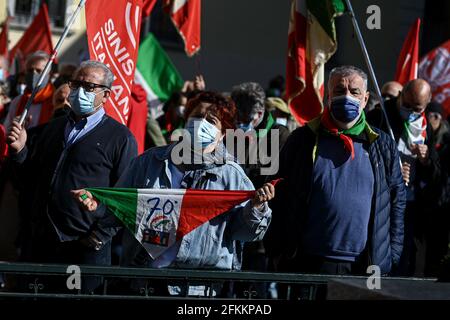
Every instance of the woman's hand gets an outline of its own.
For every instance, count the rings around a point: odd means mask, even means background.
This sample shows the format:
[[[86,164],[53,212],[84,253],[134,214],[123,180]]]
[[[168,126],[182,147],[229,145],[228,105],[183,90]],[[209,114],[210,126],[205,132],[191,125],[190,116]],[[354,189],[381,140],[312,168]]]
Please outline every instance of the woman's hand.
[[[71,192],[73,196],[80,205],[84,210],[90,212],[94,212],[97,208],[99,203],[97,199],[94,198],[92,194],[88,191],[84,189],[80,189],[78,190],[72,190]]]
[[[259,210],[262,209],[263,206],[265,202],[269,201],[274,198],[275,194],[275,187],[270,183],[265,183],[262,187],[257,190],[256,190],[254,198],[252,200],[253,207]]]

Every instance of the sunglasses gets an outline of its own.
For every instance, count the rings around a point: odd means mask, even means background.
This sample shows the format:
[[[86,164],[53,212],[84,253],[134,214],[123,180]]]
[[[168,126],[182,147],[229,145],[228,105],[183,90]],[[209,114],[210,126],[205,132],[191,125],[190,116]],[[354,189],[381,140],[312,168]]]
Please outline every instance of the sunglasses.
[[[68,83],[69,86],[71,90],[76,90],[80,88],[81,86],[87,92],[92,92],[97,88],[111,89],[109,87],[104,85],[92,83],[91,82],[75,80],[70,80]]]

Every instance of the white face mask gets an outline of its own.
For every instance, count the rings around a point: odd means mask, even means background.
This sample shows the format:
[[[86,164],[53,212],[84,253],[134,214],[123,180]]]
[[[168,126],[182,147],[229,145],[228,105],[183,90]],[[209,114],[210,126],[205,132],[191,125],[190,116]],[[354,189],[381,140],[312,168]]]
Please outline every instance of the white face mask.
[[[184,117],[185,106],[184,105],[180,105],[176,107],[175,110],[176,113],[178,117]]]
[[[204,118],[198,118],[191,117],[187,121],[185,128],[190,134],[191,138],[191,143],[200,144],[202,149],[204,149],[210,145],[215,142],[220,132],[218,128],[214,125],[209,122]]]

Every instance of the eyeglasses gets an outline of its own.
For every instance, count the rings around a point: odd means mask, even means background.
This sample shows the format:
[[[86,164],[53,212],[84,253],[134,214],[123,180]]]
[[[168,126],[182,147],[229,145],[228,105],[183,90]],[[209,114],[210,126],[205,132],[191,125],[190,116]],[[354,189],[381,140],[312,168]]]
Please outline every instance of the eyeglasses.
[[[69,86],[71,90],[76,90],[80,88],[81,87],[83,87],[86,92],[92,92],[97,88],[101,88],[110,89],[109,87],[104,85],[92,83],[90,82],[75,80],[70,80],[68,83]]]

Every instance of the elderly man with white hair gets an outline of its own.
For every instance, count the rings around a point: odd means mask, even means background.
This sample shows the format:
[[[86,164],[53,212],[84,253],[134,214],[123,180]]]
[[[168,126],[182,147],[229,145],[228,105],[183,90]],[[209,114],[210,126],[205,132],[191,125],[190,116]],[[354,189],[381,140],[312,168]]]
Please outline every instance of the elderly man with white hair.
[[[336,274],[365,274],[369,265],[377,265],[381,274],[388,274],[399,261],[403,243],[403,224],[406,192],[401,173],[399,155],[394,141],[385,133],[367,124],[364,111],[369,95],[367,88],[367,75],[361,70],[353,66],[340,66],[331,71],[328,82],[328,98],[323,114],[291,134],[282,151],[278,176],[284,179],[277,191],[278,195],[273,204],[273,221],[264,240],[278,271]]]
[[[22,260],[34,262],[77,264],[111,265],[111,240],[117,231],[115,224],[111,224],[105,208],[101,206],[93,213],[85,212],[72,197],[70,191],[82,187],[113,187],[126,167],[137,154],[136,141],[128,128],[106,115],[103,106],[109,97],[114,76],[105,64],[95,61],[84,61],[69,83],[70,91],[68,98],[71,110],[69,115],[56,118],[45,127],[36,142],[28,150],[26,130],[17,121],[13,121],[7,137],[12,157],[20,170],[22,165],[31,165],[36,169],[25,179],[32,191],[29,201],[32,202],[30,216],[31,229],[30,238],[31,247],[26,250],[30,255],[23,256]],[[86,283],[82,290],[94,290],[95,284]]]

